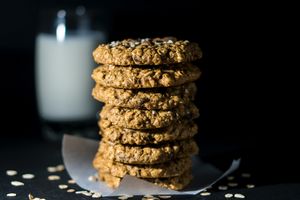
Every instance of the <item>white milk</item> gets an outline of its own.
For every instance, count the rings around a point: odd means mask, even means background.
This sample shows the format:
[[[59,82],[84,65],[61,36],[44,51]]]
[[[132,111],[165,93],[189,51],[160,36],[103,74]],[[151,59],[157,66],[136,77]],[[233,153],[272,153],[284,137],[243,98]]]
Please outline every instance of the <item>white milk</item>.
[[[77,121],[94,119],[97,111],[97,103],[91,98],[91,91],[94,84],[91,78],[91,72],[96,65],[92,58],[92,52],[101,41],[103,43],[104,35],[100,33],[90,33],[92,34],[78,35],[68,35],[64,41],[59,42],[55,35],[45,34],[39,34],[36,39],[36,85],[38,105],[40,116],[44,119],[54,121]]]

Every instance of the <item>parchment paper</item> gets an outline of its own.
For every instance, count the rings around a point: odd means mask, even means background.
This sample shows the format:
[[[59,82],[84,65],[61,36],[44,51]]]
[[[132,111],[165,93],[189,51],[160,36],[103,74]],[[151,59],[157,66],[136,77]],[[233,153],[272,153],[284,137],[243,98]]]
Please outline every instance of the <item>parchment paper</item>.
[[[99,141],[68,135],[64,135],[62,147],[63,160],[67,170],[72,179],[74,179],[79,186],[86,190],[91,190],[101,192],[103,196],[116,196],[124,194],[131,195],[146,195],[144,194],[161,195],[165,194],[172,195],[186,195],[197,194],[237,169],[240,163],[240,159],[234,160],[228,170],[223,173],[219,170],[210,164],[202,162],[198,157],[193,157],[193,175],[194,177],[192,182],[188,188],[180,192],[163,188],[143,180],[127,175],[122,180],[120,186],[116,189],[109,188],[105,183],[100,181],[98,182],[89,181],[88,177],[97,173],[97,172],[92,165],[92,161],[98,149]]]

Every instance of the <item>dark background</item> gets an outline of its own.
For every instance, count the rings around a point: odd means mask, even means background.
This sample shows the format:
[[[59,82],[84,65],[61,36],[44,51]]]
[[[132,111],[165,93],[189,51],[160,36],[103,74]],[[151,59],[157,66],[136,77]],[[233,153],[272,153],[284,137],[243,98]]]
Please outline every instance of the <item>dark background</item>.
[[[266,9],[256,5],[209,5],[202,1],[157,1],[144,1],[138,0],[130,1],[113,0],[109,1],[88,1],[87,7],[92,8],[103,14],[101,20],[106,21],[109,34],[109,40],[116,40],[131,37],[138,37],[175,36],[179,38],[198,42],[205,54],[199,64],[204,74],[197,83],[199,89],[196,103],[202,112],[199,120],[200,132],[197,139],[204,156],[217,157],[223,156],[229,159],[242,156],[244,164],[249,170],[254,172],[261,184],[269,184],[293,182],[299,182],[299,166],[296,162],[298,146],[295,134],[300,133],[291,125],[296,121],[292,114],[293,108],[290,103],[288,94],[292,86],[285,67],[290,64],[284,57],[284,50],[281,46],[282,42],[287,42],[288,38],[284,35],[279,33],[283,28],[280,12],[269,13],[270,9]],[[24,139],[35,140],[41,137],[35,97],[34,78],[34,44],[35,36],[38,30],[39,13],[41,9],[45,8],[70,6],[80,4],[80,1],[36,1],[32,0],[20,1],[7,1],[1,5],[0,20],[1,29],[0,34],[0,71],[1,110],[0,137],[2,146],[11,147],[11,151]]]

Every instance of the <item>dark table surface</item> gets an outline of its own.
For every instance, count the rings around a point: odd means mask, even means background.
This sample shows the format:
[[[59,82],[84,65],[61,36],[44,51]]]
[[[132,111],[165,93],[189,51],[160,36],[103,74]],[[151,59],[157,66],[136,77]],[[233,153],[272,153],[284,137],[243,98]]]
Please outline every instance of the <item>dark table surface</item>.
[[[92,199],[81,194],[69,193],[58,188],[58,184],[66,184],[70,178],[66,171],[55,173],[62,178],[57,181],[48,181],[47,178],[49,174],[47,171],[47,166],[55,166],[62,163],[61,152],[61,147],[59,143],[53,143],[47,142],[39,138],[18,138],[20,139],[10,138],[5,138],[0,141],[0,200],[7,199],[28,199],[29,192],[34,196],[49,199]],[[229,193],[240,193],[246,196],[246,199],[264,200],[269,199],[300,199],[300,185],[297,173],[289,172],[275,171],[270,167],[274,164],[266,162],[262,163],[257,154],[245,153],[244,152],[240,169],[232,174],[236,178],[232,181],[239,183],[238,187],[231,187],[226,191],[217,190],[219,185],[225,185],[229,182],[226,178],[222,180],[210,189],[211,195],[204,197],[200,195],[192,196],[173,196],[172,199],[225,199],[224,194]],[[230,151],[226,151],[222,154],[218,153],[207,155],[203,154],[202,159],[215,165],[219,168],[224,170],[228,167],[231,161],[236,155]],[[35,175],[35,178],[31,180],[25,180],[20,176],[25,173],[31,173]],[[18,180],[24,182],[25,186],[17,187],[13,186],[9,183],[14,180]],[[17,176],[6,176],[6,169],[13,169],[19,172]],[[240,174],[246,172],[251,174],[251,178],[242,178]],[[6,193],[16,192],[17,197],[6,197]],[[72,185],[68,184],[70,189],[81,190],[77,185]],[[255,184],[255,188],[247,189],[245,184]],[[141,199],[141,196],[137,196],[133,199]],[[116,197],[102,199],[117,199]],[[213,143],[207,146],[213,146]]]

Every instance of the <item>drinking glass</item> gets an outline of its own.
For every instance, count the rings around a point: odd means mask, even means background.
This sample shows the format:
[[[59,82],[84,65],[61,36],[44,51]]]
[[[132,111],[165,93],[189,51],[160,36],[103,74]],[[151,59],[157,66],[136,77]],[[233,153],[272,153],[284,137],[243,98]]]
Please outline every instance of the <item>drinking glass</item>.
[[[40,20],[40,29],[36,37],[35,58],[35,78],[37,101],[38,110],[41,121],[43,135],[50,140],[59,140],[64,133],[82,135],[90,137],[97,134],[96,127],[97,112],[100,108],[100,103],[96,103],[91,96],[91,91],[94,83],[91,78],[91,74],[95,64],[92,58],[92,51],[101,43],[107,41],[106,36],[105,29],[95,25],[91,15],[83,6],[79,6],[73,9],[61,9],[44,11]]]

